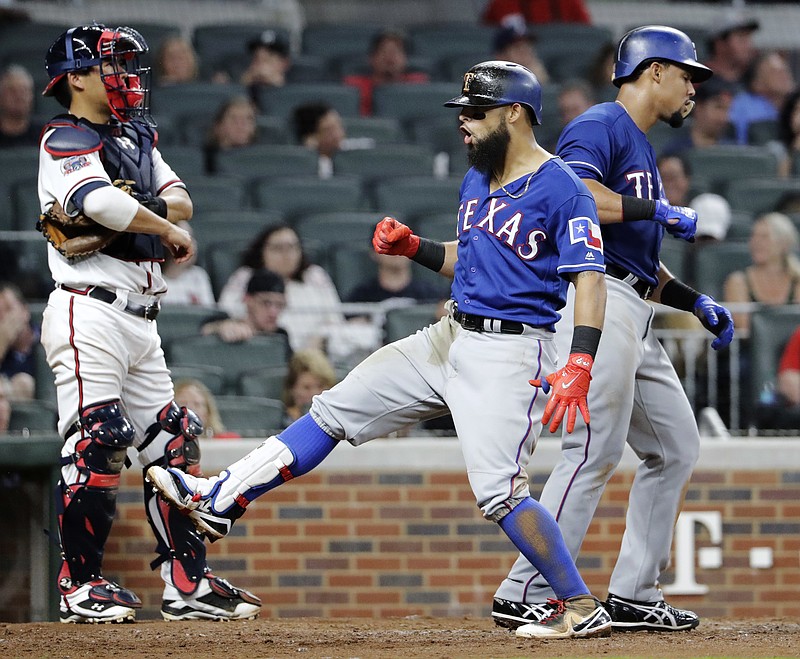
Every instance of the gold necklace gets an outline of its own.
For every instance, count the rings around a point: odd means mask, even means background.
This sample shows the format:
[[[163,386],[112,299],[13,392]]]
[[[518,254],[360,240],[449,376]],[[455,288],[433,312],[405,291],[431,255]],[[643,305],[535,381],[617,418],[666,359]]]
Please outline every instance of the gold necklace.
[[[531,172],[531,174],[529,175],[524,188],[520,194],[516,195],[511,193],[500,183],[498,177],[498,184],[500,188],[504,191],[506,195],[513,199],[518,199],[524,195],[528,190],[530,182],[533,176],[537,172]]]

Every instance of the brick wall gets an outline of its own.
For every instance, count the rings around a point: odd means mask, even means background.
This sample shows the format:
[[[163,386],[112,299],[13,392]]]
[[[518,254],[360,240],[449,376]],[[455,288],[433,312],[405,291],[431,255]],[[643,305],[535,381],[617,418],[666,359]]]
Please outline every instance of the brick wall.
[[[261,596],[266,617],[311,616],[344,617],[487,614],[494,590],[517,554],[496,525],[482,520],[464,474],[457,443],[453,440],[393,440],[382,440],[357,449],[347,446],[337,450],[319,469],[257,500],[225,539],[209,546],[209,562],[217,573]],[[721,550],[721,567],[696,567],[696,581],[711,588],[706,595],[669,595],[670,601],[709,616],[800,616],[800,468],[792,440],[707,442],[687,495],[686,512],[718,512],[722,520],[722,540],[716,543],[700,524],[693,535],[697,557],[707,549]],[[117,519],[108,546],[105,573],[136,591],[145,603],[141,617],[157,617],[161,594],[160,578],[148,568],[154,544],[143,515],[140,472],[125,473]],[[624,514],[635,461],[629,454],[609,484],[587,537],[579,564],[587,583],[597,595],[604,597],[624,526]],[[208,473],[227,465],[256,444],[245,442],[219,442],[204,449],[204,464]],[[556,442],[542,442],[535,454],[537,468],[532,470],[533,491],[537,494],[558,454]],[[774,562],[770,568],[750,568],[750,549],[770,548]]]

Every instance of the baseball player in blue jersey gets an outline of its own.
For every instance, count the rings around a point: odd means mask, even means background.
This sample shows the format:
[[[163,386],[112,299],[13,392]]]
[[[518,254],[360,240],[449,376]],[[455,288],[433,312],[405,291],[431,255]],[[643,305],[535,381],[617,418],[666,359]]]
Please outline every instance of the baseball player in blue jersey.
[[[671,206],[664,196],[654,152],[645,134],[659,119],[677,127],[693,108],[694,83],[708,79],[713,73],[696,60],[694,45],[683,32],[664,26],[645,26],[626,33],[617,46],[613,82],[620,90],[615,102],[595,105],[570,123],[561,134],[556,151],[588,186],[597,203],[605,250],[608,299],[605,328],[597,351],[598,363],[588,400],[592,415],[590,424],[578,424],[572,434],[563,436],[561,459],[544,486],[541,501],[558,520],[572,556],[576,558],[605,485],[620,461],[626,441],[641,460],[630,491],[626,528],[606,603],[615,630],[647,630],[670,631],[692,629],[700,623],[697,615],[665,603],[658,582],[669,561],[673,529],[699,449],[699,436],[692,409],[668,357],[651,330],[653,311],[647,300],[695,313],[705,327],[717,337],[711,344],[715,350],[728,345],[733,335],[733,322],[727,309],[675,279],[658,258],[664,232],[689,241],[695,232],[696,214],[691,209]],[[546,599],[553,596],[545,576],[521,556],[496,593],[492,615],[498,624],[513,627],[552,614]],[[557,329],[557,343],[561,352],[574,324],[569,301]]]
[[[61,621],[71,623],[131,622],[142,603],[132,591],[103,577],[102,566],[105,544],[113,522],[118,488],[128,449],[133,449],[142,469],[160,463],[199,473],[199,448],[197,437],[203,426],[192,411],[177,405],[155,322],[166,286],[160,270],[165,248],[180,262],[192,257],[192,237],[175,223],[192,217],[192,202],[183,183],[157,150],[157,133],[148,118],[146,69],[138,64],[148,48],[138,31],[95,24],[70,28],[53,41],[45,59],[50,81],[45,91],[68,110],[47,123],[41,136],[38,185],[42,220],[57,205],[69,216],[85,215],[91,224],[114,236],[112,241],[96,251],[72,258],[48,244],[48,262],[55,285],[44,312],[41,340],[55,378],[59,412],[58,432],[64,439],[56,497],[62,559],[58,576]],[[260,600],[213,574],[207,564],[204,539],[186,518],[167,506],[146,487],[144,501],[147,517],[156,538],[156,560],[164,585],[161,612],[167,620],[254,618],[260,610]],[[114,186],[114,181],[124,181],[131,195]]]
[[[449,313],[438,322],[371,355],[335,387],[315,397],[309,413],[212,479],[195,478],[178,470],[153,467],[147,474],[158,490],[209,535],[221,538],[254,498],[314,468],[341,440],[359,445],[419,421],[451,412],[462,445],[469,481],[485,519],[496,522],[531,563],[548,577],[558,601],[548,619],[518,628],[518,636],[553,638],[604,635],[610,630],[610,618],[582,581],[551,516],[530,496],[526,469],[543,415],[556,428],[564,417],[567,430],[572,431],[578,411],[589,421],[585,398],[606,306],[602,244],[593,197],[569,167],[537,145],[532,128],[541,121],[541,89],[534,75],[521,65],[491,60],[475,66],[465,74],[462,94],[445,104],[459,109],[460,126],[472,165],[461,186],[456,241],[442,244],[421,238],[391,217],[377,224],[372,244],[379,253],[404,255],[453,279]],[[556,372],[553,334],[569,281],[575,284],[575,329],[565,366]],[[553,390],[548,401],[542,390]]]

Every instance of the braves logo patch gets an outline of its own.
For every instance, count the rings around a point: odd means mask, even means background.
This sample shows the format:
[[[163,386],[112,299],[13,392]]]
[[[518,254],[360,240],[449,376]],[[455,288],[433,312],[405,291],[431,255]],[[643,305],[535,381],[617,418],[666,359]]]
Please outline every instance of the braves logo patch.
[[[582,242],[591,249],[602,251],[603,247],[602,237],[600,227],[590,217],[577,217],[569,220],[569,224],[570,244],[576,244]]]
[[[61,170],[64,175],[69,175],[89,165],[90,163],[89,159],[84,155],[79,155],[66,158],[61,162]]]

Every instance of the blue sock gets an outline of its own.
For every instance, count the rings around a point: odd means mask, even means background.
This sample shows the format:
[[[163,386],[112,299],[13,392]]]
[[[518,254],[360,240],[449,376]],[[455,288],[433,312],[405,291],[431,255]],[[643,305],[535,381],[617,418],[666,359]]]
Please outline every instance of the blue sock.
[[[293,453],[295,460],[288,468],[293,477],[298,477],[311,471],[327,457],[339,443],[319,427],[309,414],[305,414],[278,435],[278,437]],[[244,495],[249,501],[254,499],[286,482],[280,475],[268,483],[251,489]]]
[[[588,594],[589,590],[581,577],[567,548],[560,530],[554,518],[538,501],[528,497],[498,523],[500,527],[519,550],[543,576],[554,591],[556,598],[561,600],[578,595]]]

